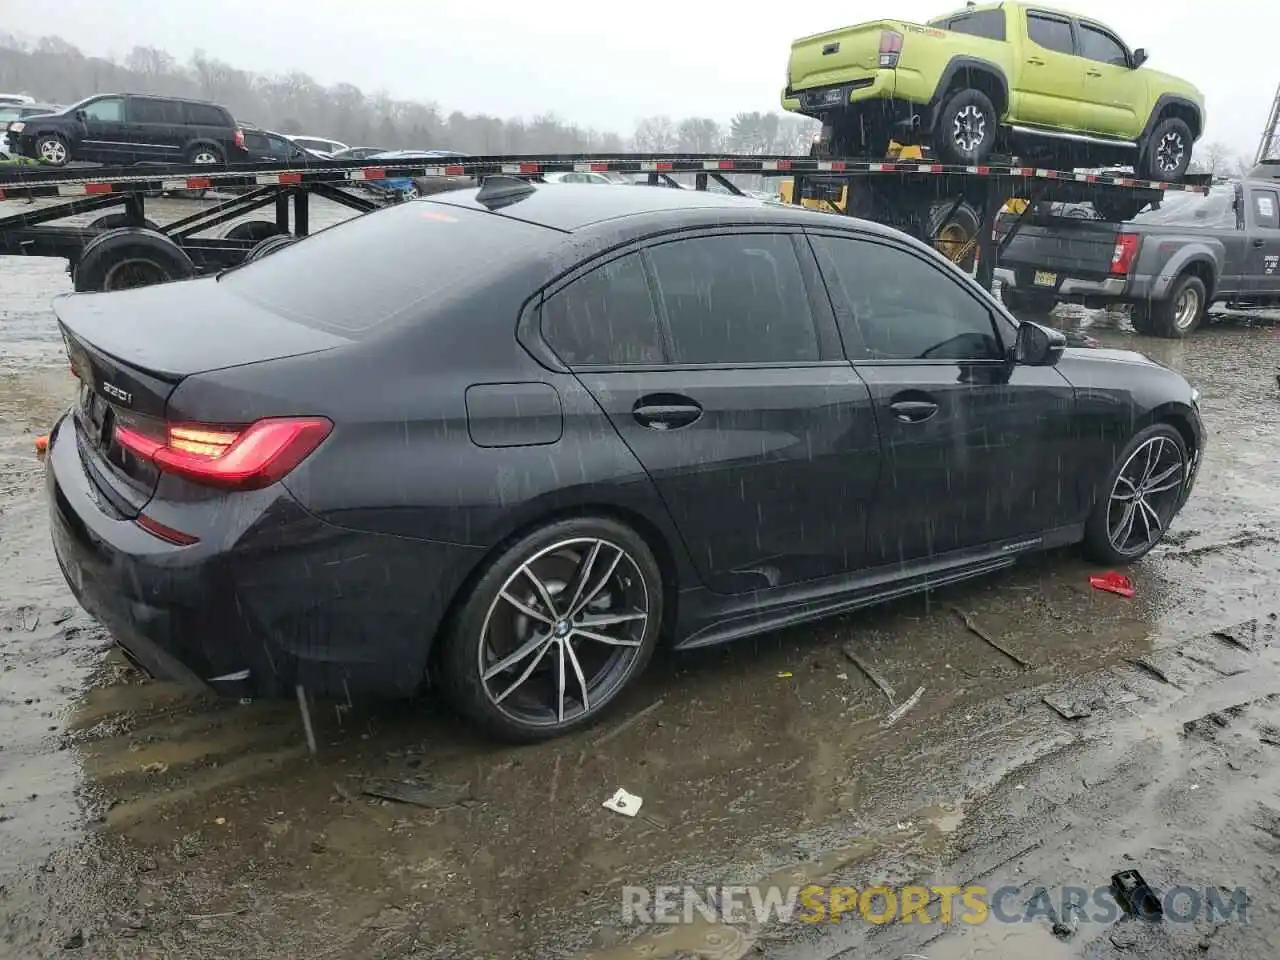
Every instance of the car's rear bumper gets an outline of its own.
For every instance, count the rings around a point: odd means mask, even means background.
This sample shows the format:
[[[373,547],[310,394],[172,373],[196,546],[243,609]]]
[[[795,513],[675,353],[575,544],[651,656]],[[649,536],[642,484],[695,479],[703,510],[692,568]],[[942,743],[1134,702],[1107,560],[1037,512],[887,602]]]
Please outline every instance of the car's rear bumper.
[[[483,553],[479,548],[348,531],[312,517],[280,486],[242,496],[224,537],[210,537],[190,546],[177,546],[157,538],[131,520],[115,518],[98,505],[97,496],[81,460],[70,418],[65,418],[51,434],[46,471],[53,543],[60,567],[79,603],[110,630],[129,656],[155,676],[206,686],[228,695],[283,696],[299,683],[319,695],[405,696],[415,692],[425,673],[430,644],[457,589]]]

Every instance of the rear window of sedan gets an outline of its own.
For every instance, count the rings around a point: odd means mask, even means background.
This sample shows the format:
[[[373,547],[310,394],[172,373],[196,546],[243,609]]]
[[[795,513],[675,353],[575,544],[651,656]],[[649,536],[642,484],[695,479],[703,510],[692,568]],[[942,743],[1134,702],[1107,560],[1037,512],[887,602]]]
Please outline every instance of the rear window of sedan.
[[[473,288],[563,236],[557,231],[494,214],[424,201],[414,201],[345,221],[255,261],[222,273],[218,280],[230,293],[298,323],[357,340],[388,324],[422,315],[426,308]]]

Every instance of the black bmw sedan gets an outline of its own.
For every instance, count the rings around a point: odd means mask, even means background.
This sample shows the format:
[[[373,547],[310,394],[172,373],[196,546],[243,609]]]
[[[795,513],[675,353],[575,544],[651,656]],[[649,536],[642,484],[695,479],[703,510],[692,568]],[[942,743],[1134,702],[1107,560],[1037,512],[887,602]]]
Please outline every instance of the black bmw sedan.
[[[460,711],[495,735],[517,741],[550,737],[591,722],[640,674],[655,650],[716,644],[1003,569],[1024,554],[1078,541],[1108,566],[1138,560],[1160,540],[1192,489],[1204,443],[1196,392],[1181,376],[1132,352],[1068,347],[1059,332],[1013,319],[988,294],[926,246],[873,223],[727,196],[622,186],[614,189],[491,178],[482,186],[369,213],[218,276],[108,294],[69,295],[55,306],[82,395],[51,433],[47,479],[56,556],[77,598],[147,670],[237,694],[410,695],[429,677]]]

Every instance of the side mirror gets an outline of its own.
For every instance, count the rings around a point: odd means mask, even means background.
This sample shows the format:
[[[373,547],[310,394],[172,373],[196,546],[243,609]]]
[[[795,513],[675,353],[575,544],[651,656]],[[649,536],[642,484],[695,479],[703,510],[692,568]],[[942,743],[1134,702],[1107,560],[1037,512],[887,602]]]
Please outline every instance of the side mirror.
[[[75,112],[75,117],[78,121],[82,121],[82,122],[87,120],[87,115],[85,111],[81,109]]]
[[[1053,366],[1060,359],[1067,344],[1067,337],[1061,332],[1026,320],[1019,325],[1013,349],[1013,359],[1015,363],[1030,366]]]
[[[1149,58],[1148,51],[1144,48],[1137,48],[1133,53],[1133,63],[1135,69],[1141,67]]]

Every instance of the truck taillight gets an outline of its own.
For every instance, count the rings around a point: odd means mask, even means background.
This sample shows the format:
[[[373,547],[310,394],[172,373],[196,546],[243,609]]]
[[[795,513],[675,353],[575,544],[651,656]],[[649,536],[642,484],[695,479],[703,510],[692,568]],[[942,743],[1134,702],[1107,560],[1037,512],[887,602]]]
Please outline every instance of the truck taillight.
[[[896,68],[901,53],[903,41],[903,35],[897,31],[889,30],[881,31],[879,51],[879,68]]]
[[[260,420],[242,429],[195,424],[170,424],[163,440],[117,425],[114,438],[123,447],[135,455],[154,464],[160,471],[180,475],[196,483],[231,490],[260,489],[280,480],[316,449],[332,431],[333,423],[325,418],[272,418]]]
[[[1124,276],[1129,274],[1133,267],[1138,251],[1140,239],[1137,234],[1117,233],[1110,270],[1110,274],[1118,276]]]

